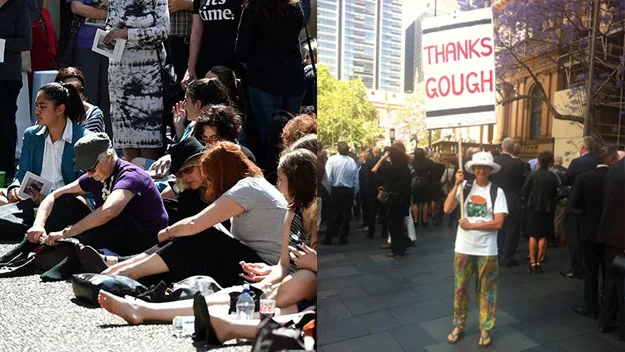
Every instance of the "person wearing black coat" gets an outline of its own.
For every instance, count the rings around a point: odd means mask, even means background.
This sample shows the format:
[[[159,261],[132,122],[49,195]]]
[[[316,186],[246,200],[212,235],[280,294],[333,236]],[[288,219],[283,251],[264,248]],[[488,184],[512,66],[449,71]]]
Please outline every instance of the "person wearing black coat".
[[[442,190],[441,180],[446,170],[446,166],[442,163],[437,161],[441,157],[437,154],[435,154],[430,175],[431,177],[430,183],[431,185],[431,199],[432,215],[435,226],[438,226],[443,219],[442,204],[443,196],[445,196]]]
[[[557,180],[555,175],[548,170],[553,162],[553,154],[547,151],[540,154],[537,170],[530,173],[522,189],[522,193],[523,199],[526,199],[526,216],[527,222],[526,233],[529,238],[530,262],[528,271],[531,273],[538,273],[542,272],[542,263],[546,255],[547,245],[547,241],[552,241],[554,237],[554,216],[556,204],[557,190]]]
[[[501,187],[505,193],[509,212],[504,221],[504,228],[498,232],[498,242],[499,260],[500,264],[509,267],[518,265],[518,261],[513,259],[520,240],[520,231],[521,195],[521,191],[525,181],[525,166],[522,161],[512,156],[515,141],[511,138],[506,138],[502,143],[502,153],[497,157],[493,161],[501,166],[501,171],[491,176],[491,181]]]
[[[600,332],[607,332],[614,327],[608,324],[610,318],[616,311],[620,328],[619,335],[621,339],[625,338],[625,333],[622,329],[625,325],[624,282],[623,273],[614,273],[610,268],[615,257],[624,255],[625,247],[625,205],[625,158],[612,164],[607,173],[601,218],[596,241],[605,245],[604,250],[604,265],[607,270],[602,305],[600,314],[599,327]]]
[[[432,194],[431,190],[432,184],[430,183],[432,179],[431,174],[434,164],[431,160],[426,158],[426,153],[421,147],[414,150],[414,157],[412,163],[412,179],[411,183],[412,199],[412,212],[413,220],[416,224],[421,220],[422,226],[426,227],[428,223],[428,217],[429,203],[432,199],[431,194]],[[421,206],[421,211],[419,214],[419,206]]]
[[[367,183],[370,181],[367,179],[367,175],[366,162],[372,158],[370,151],[365,151],[360,154],[359,159],[361,163],[359,166],[359,179],[360,189],[357,196],[362,212],[362,225],[358,227],[359,231],[367,228],[369,222],[370,212],[369,199],[367,193]]]
[[[566,277],[571,278],[583,279],[583,263],[581,257],[580,247],[581,217],[581,210],[573,208],[570,201],[567,208],[568,224],[568,245],[571,268],[565,272],[560,272],[560,274]],[[563,184],[572,187],[570,192],[575,193],[575,179],[583,172],[594,170],[597,166],[597,157],[593,154],[596,144],[595,138],[587,136],[582,139],[579,149],[580,156],[571,162],[567,171],[562,178]]]
[[[375,147],[373,151],[373,158],[369,160],[365,163],[367,184],[366,185],[366,189],[368,200],[369,209],[368,230],[367,238],[373,239],[376,231],[376,223],[378,214],[380,214],[382,220],[384,218],[381,210],[383,206],[377,201],[378,187],[382,187],[382,178],[377,176],[372,170],[381,158],[381,150],[379,147]],[[386,221],[382,221],[382,237],[386,237],[387,231]]]
[[[596,318],[599,312],[598,295],[598,279],[600,264],[603,260],[604,246],[596,242],[598,228],[602,212],[606,178],[610,162],[616,158],[616,148],[604,148],[600,149],[599,164],[595,170],[582,173],[576,178],[574,190],[569,196],[569,202],[572,208],[581,210],[580,239],[581,254],[583,259],[584,271],[584,298],[585,304],[581,306],[574,306],[573,309],[579,314]]]

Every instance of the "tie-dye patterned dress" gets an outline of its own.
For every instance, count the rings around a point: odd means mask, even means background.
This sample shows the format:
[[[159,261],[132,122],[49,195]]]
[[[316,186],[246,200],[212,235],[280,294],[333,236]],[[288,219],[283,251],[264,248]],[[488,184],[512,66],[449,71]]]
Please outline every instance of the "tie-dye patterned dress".
[[[162,126],[163,106],[162,83],[156,49],[160,50],[160,57],[164,62],[166,55],[163,44],[170,30],[170,19],[166,0],[110,0],[107,29],[128,28],[128,37],[121,60],[110,60],[108,72],[109,76],[110,110],[115,146],[121,148],[157,148],[162,146]]]

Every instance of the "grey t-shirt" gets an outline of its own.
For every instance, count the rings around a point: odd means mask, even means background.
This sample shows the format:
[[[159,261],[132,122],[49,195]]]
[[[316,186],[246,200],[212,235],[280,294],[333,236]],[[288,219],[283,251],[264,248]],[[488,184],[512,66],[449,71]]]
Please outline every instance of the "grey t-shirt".
[[[248,177],[239,181],[236,185],[226,192],[224,196],[236,202],[246,210],[232,219],[231,230],[232,235],[242,243],[255,251],[263,260],[272,265],[277,264],[280,258],[282,234],[282,228],[288,205],[283,195],[272,185],[262,177]]]

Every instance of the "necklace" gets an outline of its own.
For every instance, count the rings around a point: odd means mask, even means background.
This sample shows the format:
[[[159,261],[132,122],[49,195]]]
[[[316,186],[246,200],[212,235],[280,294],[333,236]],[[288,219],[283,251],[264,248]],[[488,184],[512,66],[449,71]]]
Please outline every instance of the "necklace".
[[[113,183],[114,179],[114,175],[113,175],[107,180],[103,181],[102,197],[103,201],[106,201],[112,190]]]

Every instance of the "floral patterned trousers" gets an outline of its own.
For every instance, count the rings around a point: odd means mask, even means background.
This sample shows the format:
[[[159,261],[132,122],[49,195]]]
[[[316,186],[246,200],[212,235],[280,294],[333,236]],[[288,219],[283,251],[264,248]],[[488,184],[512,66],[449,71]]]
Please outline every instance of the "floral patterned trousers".
[[[498,263],[498,256],[476,256],[463,254],[455,252],[454,260],[455,289],[454,310],[454,318],[453,325],[461,329],[465,328],[469,304],[469,290],[471,278],[474,272],[476,276],[476,296],[479,307],[480,315],[480,330],[491,330],[494,326],[497,307]]]

